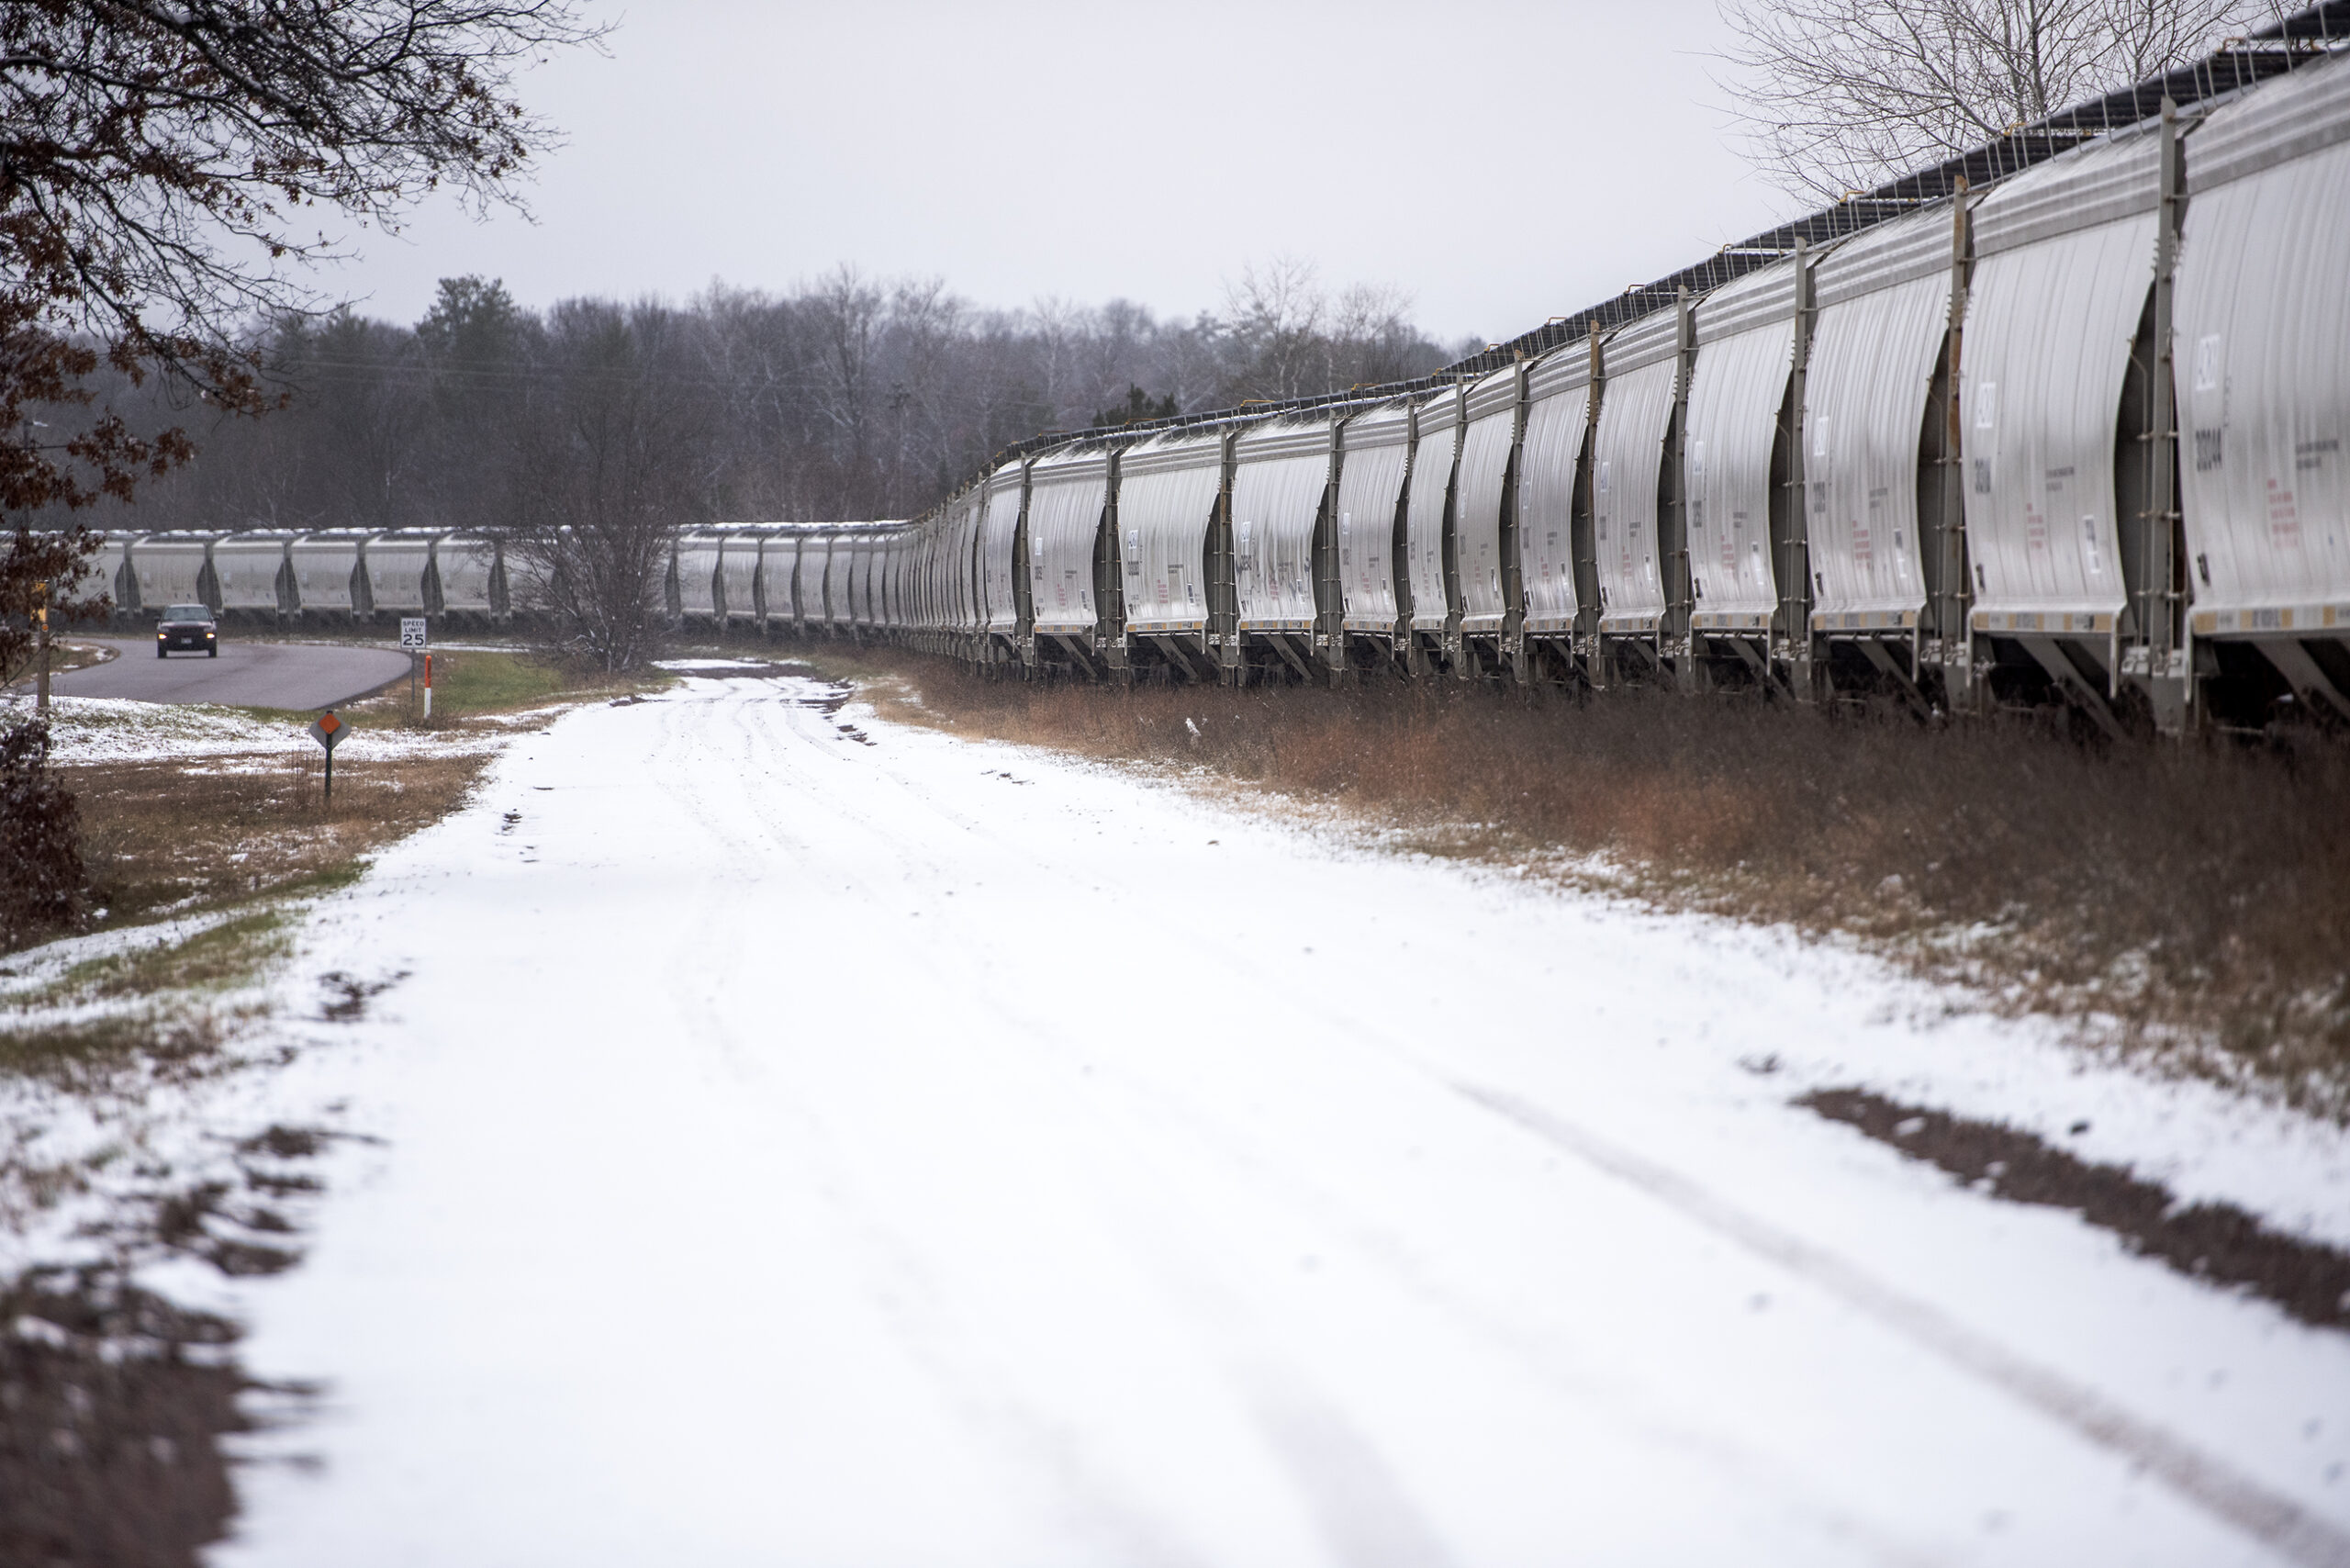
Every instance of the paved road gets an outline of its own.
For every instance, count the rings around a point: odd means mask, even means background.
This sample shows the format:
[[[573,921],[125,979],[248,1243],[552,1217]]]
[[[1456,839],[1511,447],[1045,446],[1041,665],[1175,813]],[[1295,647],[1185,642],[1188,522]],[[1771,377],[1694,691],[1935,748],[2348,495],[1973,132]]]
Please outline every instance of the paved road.
[[[2069,1213],[1997,1203],[1786,1102],[1806,1084],[2000,1085],[2104,1128],[2186,1103],[1981,1016],[1912,1022],[1917,997],[1848,956],[1316,843],[1112,771],[833,713],[812,683],[691,680],[647,703],[582,709],[509,751],[470,807],[385,856],[361,888],[324,910],[279,983],[288,1021],[360,981],[393,983],[305,1065],[300,1092],[352,1118],[305,1266],[252,1287],[255,1373],[327,1382],[326,1410],[282,1439],[317,1462],[245,1468],[240,1537],[214,1567],[692,1563],[1506,1568],[1561,1562],[1779,1565],[2350,1562],[2349,1344],[2132,1254]]]
[[[409,656],[395,650],[306,644],[246,642],[231,636],[223,639],[218,658],[178,653],[164,660],[152,656],[152,638],[76,638],[107,643],[121,651],[116,660],[55,677],[51,690],[65,696],[128,699],[165,703],[215,703],[302,710],[324,708],[360,696],[408,673]]]

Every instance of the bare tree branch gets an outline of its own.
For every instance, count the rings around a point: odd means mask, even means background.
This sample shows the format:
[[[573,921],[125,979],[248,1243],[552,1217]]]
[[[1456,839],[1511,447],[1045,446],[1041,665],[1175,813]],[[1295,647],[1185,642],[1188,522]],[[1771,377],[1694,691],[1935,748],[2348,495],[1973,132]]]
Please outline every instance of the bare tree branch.
[[[106,412],[45,421],[61,433],[37,436],[32,409],[91,408],[87,380],[102,361],[134,384],[158,372],[193,398],[234,413],[274,406],[251,352],[232,337],[238,321],[314,307],[295,269],[334,253],[330,237],[299,230],[314,208],[388,229],[420,195],[449,188],[477,206],[514,200],[513,183],[554,133],[516,99],[515,73],[551,49],[599,39],[571,0],[16,0],[0,9],[0,507],[78,506],[170,470],[194,450],[177,430],[138,438]]]
[[[1751,160],[1776,185],[1803,198],[1834,200],[1966,151],[2015,128],[2199,57],[2222,38],[2276,12],[2267,0],[1720,0],[1720,13],[1740,41],[1720,58]]]

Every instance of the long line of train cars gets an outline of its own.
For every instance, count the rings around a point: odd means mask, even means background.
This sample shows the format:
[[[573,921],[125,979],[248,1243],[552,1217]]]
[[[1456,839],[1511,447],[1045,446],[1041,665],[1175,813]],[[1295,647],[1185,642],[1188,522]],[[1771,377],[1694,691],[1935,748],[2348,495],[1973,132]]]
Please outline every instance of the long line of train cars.
[[[1321,680],[1379,671],[1505,681],[1746,683],[1803,695],[1867,684],[1930,705],[2054,697],[2116,728],[2136,715],[2175,728],[2202,708],[2257,717],[2285,704],[2350,719],[2350,61],[2330,41],[2267,79],[2106,129],[2066,151],[1861,226],[1639,297],[1637,308],[1586,312],[1579,331],[1398,387],[1030,442],[912,521],[725,528],[680,534],[669,569],[669,609],[682,621],[895,641],[1002,671],[1114,679]],[[227,608],[503,613],[508,589],[496,540],[453,535],[240,534],[133,537],[118,544],[117,597],[130,606],[198,596]]]
[[[1402,394],[1088,433],[1005,460],[909,528],[881,539],[880,631],[979,660],[1102,676],[1250,679],[1384,668],[1518,680],[1617,680],[1641,670],[1687,682],[1874,683],[1950,704],[2012,693],[2062,696],[2109,724],[2132,710],[2176,726],[2198,700],[2311,705],[2350,716],[2350,61],[2323,55],[2263,84],[2114,129],[2019,173],[1777,260],[1561,346]]]

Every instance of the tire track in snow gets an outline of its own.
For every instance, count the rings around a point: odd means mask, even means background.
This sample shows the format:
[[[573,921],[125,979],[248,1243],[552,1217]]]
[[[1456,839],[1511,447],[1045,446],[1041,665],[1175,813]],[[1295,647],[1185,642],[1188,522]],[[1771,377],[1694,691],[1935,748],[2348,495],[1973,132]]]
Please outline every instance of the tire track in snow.
[[[968,876],[965,850],[979,844],[1011,857],[1080,905],[1115,904],[1123,890],[1104,886],[1094,842],[1077,838],[1077,823],[1099,819],[1076,796],[1006,817],[1000,832],[976,828],[930,797],[954,783],[920,771],[929,741],[917,742],[918,756],[854,753],[811,711],[786,702],[743,700],[740,689],[665,704],[657,754],[642,761],[705,836],[696,849],[735,898],[747,872],[771,871],[778,853],[836,874],[834,882],[809,890],[816,902],[865,902],[877,915],[903,902],[889,874],[911,884],[923,876]],[[1051,1406],[1033,1402],[954,1313],[952,1272],[925,1253],[920,1231],[893,1226],[853,1172],[839,1166],[838,1144],[856,1129],[838,1118],[837,1086],[797,1064],[787,1067],[804,1135],[827,1148],[800,1149],[802,1159],[835,1166],[811,1182],[834,1209],[844,1252],[857,1256],[878,1312],[910,1359],[921,1366],[953,1409],[996,1437],[1023,1473],[1043,1472],[1091,1537],[1129,1559],[1177,1563],[1190,1559],[1179,1532],[1170,1536],[1153,1517],[1147,1480],[1140,1495],[1120,1495],[1119,1477],[1102,1474],[1085,1450],[1086,1431]],[[1658,1177],[1699,1204],[1675,1204],[1684,1217],[1801,1277],[1978,1378],[1984,1367],[1879,1308],[1918,1306],[1943,1331],[2029,1374],[2038,1370],[2004,1349],[1850,1269],[1832,1254],[1730,1207],[1683,1176],[1627,1155],[1630,1169],[1559,1141],[1513,1115],[1519,1125],[1596,1170],[1653,1198],[1673,1199],[1640,1177]],[[1319,1518],[1333,1518],[1367,1485],[1373,1502],[1353,1504],[1356,1512],[1378,1513],[1379,1457],[1359,1432],[1349,1447],[1348,1417],[1308,1383],[1303,1390],[1249,1377],[1246,1357],[1232,1371],[1269,1440],[1285,1454],[1298,1494]],[[1018,946],[975,909],[957,911],[954,980],[935,972],[947,955],[924,956],[931,990],[958,991],[967,1006],[1016,1013],[1017,992],[991,995]],[[2320,1521],[2316,1543],[2297,1551],[2260,1521],[2289,1539],[2300,1510],[2221,1468],[2218,1479],[2239,1506],[2232,1514],[2148,1463],[2169,1489],[2300,1562],[2344,1562],[2325,1548],[2340,1539]],[[1194,1134],[1232,1144],[1225,1155],[1254,1156],[1269,1175],[1310,1187],[1309,1175],[1206,1105],[1165,1094],[1168,1085],[1151,1084],[1152,1104],[1201,1119]],[[1172,968],[1208,958],[1251,976],[1280,972],[1270,954],[1210,933],[1183,932]],[[1430,1532],[1411,1529],[1408,1523],[1384,1533],[1431,1550],[1382,1556],[1348,1536],[1325,1534],[1334,1556],[1349,1562],[1428,1562],[1443,1548]],[[2149,1432],[2210,1474],[2205,1455],[2122,1412],[2123,1428],[2095,1446],[2145,1464],[2127,1439]],[[708,996],[680,989],[681,1013],[755,1051],[761,1042],[734,1029]],[[1076,1057],[1085,1047],[1039,1027],[1022,1059],[1035,1066],[1041,1046]],[[1484,1114],[1512,1112],[1471,1086],[1450,1083],[1438,1072],[1436,1079]],[[1348,1006],[1340,1032],[1381,1034],[1375,1014]],[[741,913],[741,904],[706,901],[697,924],[706,928]],[[743,951],[746,928],[731,926],[713,935],[730,953]],[[2082,1410],[2054,1413],[2061,1428],[2081,1433]],[[1822,1261],[1852,1278],[1825,1280],[1805,1264]],[[1759,1232],[1764,1245],[1724,1224],[1723,1215]],[[893,794],[921,808],[916,813],[891,812]],[[2083,1392],[2059,1377],[2053,1392],[2061,1396]],[[1607,1155],[1621,1152],[1569,1128]],[[1197,1154],[1200,1148],[1168,1146],[1160,1153]],[[1512,1100],[1507,1103],[1538,1119],[1544,1114]],[[1333,1208],[1346,1210],[1343,1193],[1329,1193]],[[1987,1383],[2017,1393],[1997,1374]],[[2026,1407],[2052,1414],[2028,1394]],[[1335,1439],[1324,1416],[1340,1424]],[[1210,1287],[1231,1282],[1216,1273]],[[1494,1327],[1512,1327],[1498,1313]]]
[[[2177,1436],[2136,1417],[2087,1386],[2026,1359],[1950,1318],[1932,1305],[1887,1286],[1840,1257],[1725,1201],[1698,1183],[1505,1092],[1457,1080],[1451,1086],[1458,1093],[1530,1134],[1647,1193],[1695,1222],[1831,1293],[1860,1311],[2005,1392],[2093,1444],[2129,1459],[2200,1508],[2307,1568],[2350,1568],[2350,1535]]]
[[[896,1235],[860,1197],[853,1164],[842,1154],[840,1132],[803,1081],[787,1103],[798,1137],[782,1142],[804,1174],[804,1193],[821,1202],[845,1253],[857,1259],[868,1302],[909,1361],[921,1368],[949,1408],[1012,1453],[1051,1497],[1047,1506],[1084,1537],[1102,1542],[1117,1559],[1158,1568],[1205,1568],[1204,1561],[1086,1454],[1082,1435],[1021,1392],[959,1335],[951,1316],[939,1306],[955,1296],[926,1262],[916,1240]],[[687,753],[688,767],[662,768],[664,790],[701,827],[730,864],[750,865],[763,847],[816,860],[815,842],[789,829],[772,801],[794,794],[858,827],[874,848],[937,875],[938,863],[907,858],[905,839],[881,831],[871,815],[848,808],[841,789],[804,766],[809,752],[826,758],[838,737],[804,729],[799,704],[752,703],[730,749],[688,702],[664,715],[662,747]],[[671,986],[678,1009],[741,1068],[744,1044],[715,999],[683,985]],[[713,901],[683,947],[739,953],[744,938],[733,908]],[[763,846],[739,830],[751,825],[708,798],[720,783],[733,786],[741,804],[770,841]],[[847,890],[881,903],[877,888],[860,877]],[[704,756],[740,765],[742,771],[691,766]]]
[[[1670,1204],[1691,1219],[1795,1273],[1967,1372],[1997,1387],[2099,1448],[2123,1457],[2204,1511],[2299,1563],[2322,1568],[2350,1568],[2350,1534],[2172,1432],[2129,1412],[2087,1385],[2018,1354],[1953,1320],[1935,1306],[1886,1285],[1828,1250],[1738,1209],[1685,1177],[1613,1145],[1502,1092],[1456,1081],[1451,1089],[1585,1162]],[[1382,1034],[1377,1018],[1348,1009],[1348,1033]],[[1227,965],[1247,966],[1248,953],[1219,953]]]
[[[1578,1363],[1558,1345],[1445,1281],[1397,1230],[1348,1202],[1344,1193],[1193,1103],[1112,1063],[1086,1057],[1100,1080],[1123,1093],[1125,1119],[1138,1130],[1185,1136],[1193,1155],[1219,1162],[1254,1191],[1276,1193],[1329,1250],[1345,1249],[1393,1289],[1461,1328],[1555,1394],[1613,1423],[1635,1439],[1697,1459],[1729,1479],[1774,1492],[1829,1538],[1854,1541],[1878,1562],[1919,1568],[1947,1561],[1821,1497],[1802,1473],[1732,1437],[1650,1412],[1646,1393],[1619,1375]],[[1326,1517],[1379,1480],[1378,1455],[1360,1439],[1323,1440],[1346,1419],[1260,1351],[1248,1361],[1250,1395],[1284,1457],[1303,1468],[1302,1479]],[[1133,1208],[1118,1229],[1133,1237],[1154,1238],[1163,1276],[1181,1293],[1227,1321],[1242,1315],[1191,1249],[1171,1248],[1168,1240],[1184,1228],[1176,1206],[1164,1193],[1152,1206]],[[1452,1087],[1373,1029],[1369,1044],[1403,1070],[1448,1089]],[[1108,1148],[1138,1147],[1134,1134],[1105,1126],[1094,1136]],[[1334,1542],[1352,1541],[1352,1530],[1340,1530]],[[1371,1556],[1367,1562],[1413,1560]]]
[[[2157,1428],[2108,1405],[2090,1391],[2040,1370],[1925,1306],[1882,1287],[1805,1240],[1748,1221],[1780,1244],[1775,1251],[1734,1230],[1733,1238],[1958,1365],[2015,1394],[2020,1383],[2038,1392],[2025,1401],[2107,1449],[2145,1466],[2199,1506],[2301,1562],[2350,1565],[2350,1543],[2299,1507]],[[1290,1385],[1282,1397],[1249,1379],[1246,1395],[1341,1562],[1442,1562],[1442,1550],[1398,1494],[1379,1484],[1385,1469],[1374,1447],[1354,1431],[1342,1411],[1303,1387]],[[1612,1417],[1651,1438],[1702,1453],[1731,1473],[1771,1474],[1787,1496],[1801,1497],[1807,1489],[1763,1457],[1713,1434],[1687,1432],[1617,1407]],[[1472,1330],[1563,1393],[1582,1381],[1498,1319],[1472,1322]],[[1311,1188],[1291,1173],[1276,1171],[1232,1143],[1233,1131],[1203,1121],[1197,1111],[1159,1104],[1191,1127],[1194,1148],[1218,1153],[1225,1163],[1251,1166],[1258,1179],[1284,1178],[1292,1187]],[[877,764],[858,772],[870,781],[875,775],[933,818],[961,834],[1011,844],[962,820],[878,758],[845,754],[840,760]],[[1805,1510],[1833,1533],[1867,1541],[1869,1550],[1885,1561],[1919,1561],[1914,1547],[1891,1540],[1848,1514],[1805,1497]],[[1399,1540],[1417,1540],[1427,1549],[1397,1557],[1364,1555],[1359,1535],[1334,1523],[1364,1510],[1401,1522],[1388,1534]],[[881,831],[873,814],[826,782],[817,785],[823,807],[863,828],[871,840],[908,863],[911,846],[902,834]],[[1244,946],[1236,952],[1214,934],[1171,931],[1158,940],[1248,972],[1271,968]],[[1489,1317],[1426,1281],[1413,1281],[1410,1260],[1392,1253],[1378,1260],[1391,1281],[1431,1304]],[[1099,875],[1067,864],[1058,853],[1038,859],[1031,845],[1028,870],[1048,874],[1073,890],[1094,886]],[[1384,1038],[1385,1031],[1371,1012],[1341,1006],[1342,1030],[1353,1038]],[[1641,1161],[1643,1170],[1717,1204],[1687,1180]],[[1921,1331],[1920,1323],[1886,1306],[1890,1302],[1903,1303],[1939,1327],[1942,1338]],[[1620,1180],[1628,1171],[1571,1144],[1568,1150]],[[1349,1238],[1360,1256],[1375,1252],[1376,1228]],[[1511,1112],[1464,1085],[1449,1085],[1489,1111]],[[1689,1215],[1717,1232],[1724,1228],[1717,1215],[1690,1209]],[[1197,1276],[1178,1289],[1196,1301],[1202,1289],[1214,1290]],[[1307,1196],[1308,1208],[1337,1209],[1327,1193]],[[1169,1215],[1136,1231],[1166,1237]],[[942,871],[934,851],[917,862],[934,874]],[[1807,1262],[1818,1260],[1843,1272],[1823,1275]],[[1953,1354],[1952,1338],[1970,1346],[1973,1354]],[[1631,1391],[1617,1387],[1607,1402],[1618,1405]],[[1578,1390],[1586,1396],[1603,1390],[1588,1385]],[[986,991],[984,965],[975,977]],[[1634,1181],[1654,1196],[1661,1189]],[[1508,1101],[1532,1116],[1542,1114]]]

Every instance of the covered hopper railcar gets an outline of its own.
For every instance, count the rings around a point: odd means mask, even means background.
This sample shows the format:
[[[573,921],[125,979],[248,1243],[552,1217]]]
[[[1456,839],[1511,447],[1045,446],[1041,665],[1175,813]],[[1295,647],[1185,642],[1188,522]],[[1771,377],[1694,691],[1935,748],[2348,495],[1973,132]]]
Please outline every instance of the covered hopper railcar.
[[[2341,29],[2312,31],[2303,17],[2176,73],[1829,210],[1416,382],[1035,439],[1011,449],[910,522],[773,523],[680,532],[669,564],[668,610],[682,625],[895,643],[994,672],[1113,680],[1280,681],[1391,675],[1549,685],[1747,685],[1807,701],[1865,689],[1935,711],[2057,700],[2109,727],[2273,718],[2282,704],[2350,718],[2350,76]],[[130,536],[106,562],[125,609],[190,599],[285,615],[473,607],[500,599],[495,540],[330,532]]]

